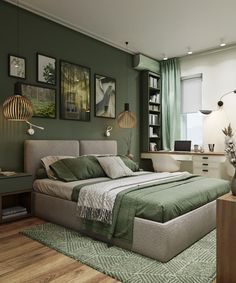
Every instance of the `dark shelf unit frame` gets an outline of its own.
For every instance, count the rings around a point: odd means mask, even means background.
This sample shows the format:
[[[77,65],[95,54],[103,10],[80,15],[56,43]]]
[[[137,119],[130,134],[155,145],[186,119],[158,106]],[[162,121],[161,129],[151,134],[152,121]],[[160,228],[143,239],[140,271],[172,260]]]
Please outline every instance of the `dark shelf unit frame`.
[[[1,212],[4,208],[14,207],[15,206],[20,206],[25,207],[27,212],[25,215],[21,215],[17,216],[13,215],[10,217],[6,219],[3,219],[2,214],[2,212],[0,216],[0,223],[2,223],[9,222],[28,217],[32,216],[32,190],[22,190],[24,191],[7,193],[1,195],[1,203],[0,207]]]
[[[150,71],[142,71],[141,76],[141,150],[145,152],[150,151],[150,143],[156,143],[157,150],[162,150],[162,133],[161,110],[162,112],[161,105],[161,75],[157,74]],[[150,123],[150,115],[157,115],[157,121],[154,123]],[[155,83],[155,86],[152,84],[154,79]],[[158,136],[152,136],[151,133],[152,131],[154,135]]]
[[[33,216],[32,195],[32,189],[33,179],[32,175],[25,173],[16,173],[15,175],[9,176],[0,176],[0,224],[13,221],[27,217]],[[8,216],[7,218],[3,216],[3,210],[8,208],[13,209],[18,206],[25,208],[25,213],[18,214],[16,213]]]

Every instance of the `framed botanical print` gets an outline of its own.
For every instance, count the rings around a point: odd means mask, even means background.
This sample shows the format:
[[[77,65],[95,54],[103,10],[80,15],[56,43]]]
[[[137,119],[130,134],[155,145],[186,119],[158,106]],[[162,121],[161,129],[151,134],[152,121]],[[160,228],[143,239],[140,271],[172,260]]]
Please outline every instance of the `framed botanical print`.
[[[18,78],[22,79],[26,79],[26,59],[23,57],[18,56],[10,54],[8,56],[8,64],[9,76]]]
[[[50,118],[56,118],[56,90],[52,88],[44,87],[28,84],[21,83],[21,91],[22,95],[26,97],[31,101],[33,108],[33,117]]]
[[[97,74],[95,74],[95,116],[97,117],[112,118],[116,118],[116,80],[113,78]]]
[[[91,94],[90,87],[90,68],[64,61],[60,61],[60,115],[61,119],[77,120],[82,121],[90,121],[90,102],[91,98],[90,92]]]
[[[43,83],[52,85],[56,85],[56,59],[52,57],[47,56],[43,54],[37,53],[37,81]]]

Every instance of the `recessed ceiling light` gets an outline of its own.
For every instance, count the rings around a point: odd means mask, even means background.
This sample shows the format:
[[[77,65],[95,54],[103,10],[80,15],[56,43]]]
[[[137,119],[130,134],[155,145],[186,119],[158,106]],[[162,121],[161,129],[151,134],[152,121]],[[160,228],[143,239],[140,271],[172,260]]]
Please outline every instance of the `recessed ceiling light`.
[[[187,54],[189,55],[193,54],[193,53],[190,47],[188,47],[188,51]]]
[[[226,44],[223,37],[222,39],[221,37],[220,42],[220,47],[222,47],[226,46]]]
[[[168,57],[165,55],[164,54],[163,60],[168,60]]]
[[[222,47],[226,46],[226,43],[222,42],[221,44],[220,42],[220,47]]]

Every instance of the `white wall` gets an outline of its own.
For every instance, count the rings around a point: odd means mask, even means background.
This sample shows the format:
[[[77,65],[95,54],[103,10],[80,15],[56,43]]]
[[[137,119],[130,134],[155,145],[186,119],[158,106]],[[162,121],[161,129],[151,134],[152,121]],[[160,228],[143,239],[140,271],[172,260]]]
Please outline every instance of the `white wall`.
[[[181,68],[181,76],[187,76],[201,73],[203,74],[202,91],[202,109],[211,109],[215,110],[209,115],[204,117],[203,130],[203,142],[206,151],[207,149],[207,143],[215,143],[215,151],[224,151],[224,136],[221,130],[230,123],[235,133],[235,139],[236,137],[236,94],[232,93],[223,99],[224,104],[220,111],[217,102],[223,94],[229,91],[236,89],[236,48],[222,51],[216,53],[182,58],[180,62]]]

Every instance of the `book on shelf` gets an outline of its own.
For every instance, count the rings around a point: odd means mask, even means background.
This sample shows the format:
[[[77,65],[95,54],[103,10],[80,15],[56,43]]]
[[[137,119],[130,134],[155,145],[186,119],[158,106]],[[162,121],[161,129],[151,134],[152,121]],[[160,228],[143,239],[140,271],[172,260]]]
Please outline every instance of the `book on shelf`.
[[[153,78],[153,88],[157,88],[158,86],[158,82],[157,78]]]
[[[156,103],[160,103],[160,94],[152,94],[154,95],[150,95],[150,99],[149,102]]]
[[[149,125],[158,125],[158,119],[159,121],[158,117],[158,114],[149,114]]]
[[[159,105],[149,105],[149,111],[154,111],[158,112],[159,110]]]
[[[27,209],[25,207],[19,206],[12,206],[14,207],[10,207],[2,209],[2,215],[5,216],[11,215],[14,214],[23,212],[27,212]]]
[[[8,219],[15,217],[27,215],[27,209],[26,211],[18,212],[11,214],[6,215],[2,215],[2,218],[3,220]]]

